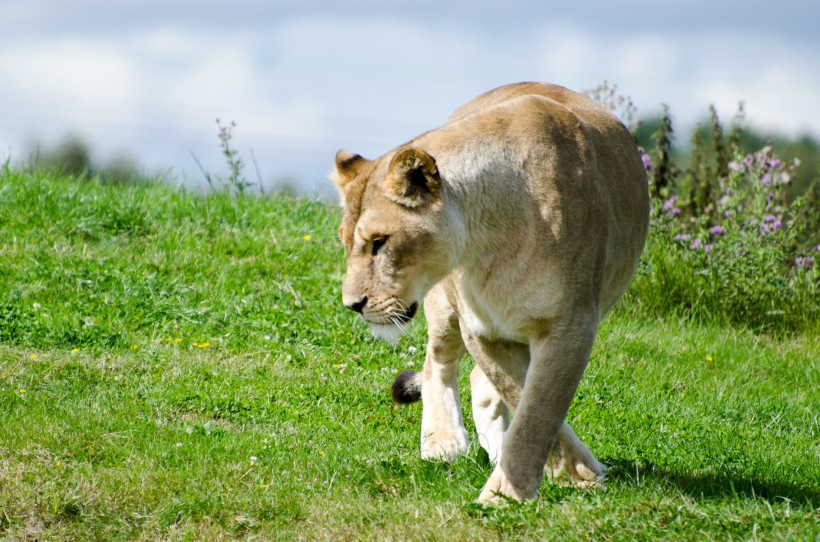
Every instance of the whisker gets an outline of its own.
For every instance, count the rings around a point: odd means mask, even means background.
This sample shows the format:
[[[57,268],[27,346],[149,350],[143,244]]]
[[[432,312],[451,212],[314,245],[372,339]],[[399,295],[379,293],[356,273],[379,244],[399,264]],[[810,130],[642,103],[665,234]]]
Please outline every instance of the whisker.
[[[403,335],[408,330],[408,326],[406,322],[401,314],[396,314],[391,311],[389,314],[389,318],[392,324],[399,328]]]
[[[399,316],[391,313],[389,316],[390,323],[398,327],[403,331],[405,329]]]

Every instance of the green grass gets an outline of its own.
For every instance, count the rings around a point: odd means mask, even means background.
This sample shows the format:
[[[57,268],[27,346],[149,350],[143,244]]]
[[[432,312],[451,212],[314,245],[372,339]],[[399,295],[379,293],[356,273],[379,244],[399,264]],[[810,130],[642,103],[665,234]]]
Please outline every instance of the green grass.
[[[610,470],[605,493],[543,486],[538,502],[485,509],[471,503],[492,469],[477,448],[451,465],[418,458],[420,406],[400,407],[390,403],[389,387],[397,371],[423,363],[424,325],[419,320],[395,350],[377,341],[340,304],[345,255],[335,236],[338,211],[304,200],[188,194],[161,184],[117,187],[0,169],[0,539],[19,540],[475,540],[480,539],[541,540],[816,540],[820,533],[819,338],[816,332],[770,337],[735,327],[697,326],[679,318],[652,319],[635,310],[620,310],[602,326],[592,359],[568,417],[578,433]],[[462,372],[463,404],[469,405],[467,359]]]

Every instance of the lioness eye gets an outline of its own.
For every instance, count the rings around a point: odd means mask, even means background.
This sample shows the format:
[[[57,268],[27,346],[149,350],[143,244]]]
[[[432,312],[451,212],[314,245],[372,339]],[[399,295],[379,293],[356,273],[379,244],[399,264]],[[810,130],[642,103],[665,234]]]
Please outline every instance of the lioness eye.
[[[375,257],[380,250],[385,244],[387,240],[387,237],[380,237],[378,238],[374,238],[372,241],[371,255]]]

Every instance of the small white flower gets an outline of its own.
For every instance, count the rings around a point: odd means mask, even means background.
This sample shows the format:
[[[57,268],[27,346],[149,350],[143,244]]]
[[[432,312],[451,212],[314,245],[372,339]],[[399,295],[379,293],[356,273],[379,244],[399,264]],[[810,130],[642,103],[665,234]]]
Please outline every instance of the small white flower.
[[[258,463],[258,458],[255,456],[251,456],[250,458],[250,462],[252,466],[256,466]]]

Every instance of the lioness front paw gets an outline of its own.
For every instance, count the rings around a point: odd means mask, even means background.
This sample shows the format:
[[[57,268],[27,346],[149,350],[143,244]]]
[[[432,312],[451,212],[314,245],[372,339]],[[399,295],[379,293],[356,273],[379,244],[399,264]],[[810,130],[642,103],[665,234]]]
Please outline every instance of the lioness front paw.
[[[469,448],[468,438],[465,430],[462,434],[458,434],[447,437],[431,434],[422,438],[421,447],[421,457],[424,459],[438,459],[446,461],[453,461],[460,455],[466,455]]]
[[[497,466],[483,488],[477,500],[478,503],[485,504],[494,504],[499,502],[506,497],[521,502],[532,499],[537,498],[537,484],[532,488],[526,488],[518,486],[508,479],[501,469]]]
[[[545,467],[545,474],[556,485],[582,488],[605,489],[604,478],[606,471],[606,467],[596,459],[586,446],[576,435],[570,426],[565,422],[560,429],[557,441]]]

